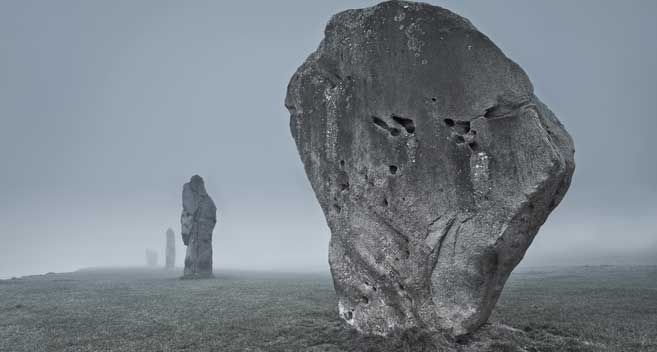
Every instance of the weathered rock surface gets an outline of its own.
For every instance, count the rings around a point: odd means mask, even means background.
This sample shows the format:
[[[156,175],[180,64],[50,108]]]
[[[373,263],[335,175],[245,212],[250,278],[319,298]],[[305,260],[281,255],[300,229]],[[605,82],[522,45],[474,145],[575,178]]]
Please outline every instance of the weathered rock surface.
[[[166,239],[165,260],[165,264],[166,268],[173,268],[175,265],[175,235],[173,229],[169,228],[166,232]]]
[[[216,207],[213,201],[206,191],[203,179],[199,175],[194,175],[189,182],[184,184],[183,188],[182,197],[183,209],[181,217],[181,233],[183,241],[187,248],[184,270],[184,277],[205,277],[212,276],[212,234],[216,221]]]
[[[571,138],[551,111],[533,93],[533,87],[524,71],[464,18],[441,8],[419,3],[391,1],[366,9],[344,11],[334,16],[326,27],[324,41],[291,78],[285,103],[291,114],[290,128],[309,179],[331,230],[329,260],[343,320],[365,334],[387,335],[414,328],[459,336],[472,332],[486,322],[512,269],[518,264],[542,224],[564,196],[574,170],[574,150]]]

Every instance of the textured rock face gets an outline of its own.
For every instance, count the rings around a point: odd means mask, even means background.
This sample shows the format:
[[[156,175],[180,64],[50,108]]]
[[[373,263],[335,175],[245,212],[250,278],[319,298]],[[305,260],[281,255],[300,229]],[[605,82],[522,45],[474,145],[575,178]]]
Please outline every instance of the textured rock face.
[[[165,258],[166,262],[165,264],[166,268],[173,268],[175,265],[175,235],[173,230],[170,227],[166,232],[166,245],[165,254],[166,254]]]
[[[350,10],[335,15],[326,27],[324,41],[291,78],[285,103],[291,115],[290,127],[309,179],[331,230],[329,260],[343,320],[365,334],[388,335],[395,331],[417,328],[460,336],[474,331],[487,320],[511,271],[518,264],[543,222],[564,196],[574,170],[573,141],[555,116],[533,93],[533,87],[524,71],[465,19],[446,10],[425,4],[393,1],[362,10]]]
[[[203,179],[199,175],[194,175],[189,182],[184,184],[183,188],[182,197],[183,209],[181,217],[181,233],[183,241],[187,248],[185,260],[184,277],[206,277],[212,275],[212,232],[216,222],[216,207],[213,201],[207,193],[205,188]]]

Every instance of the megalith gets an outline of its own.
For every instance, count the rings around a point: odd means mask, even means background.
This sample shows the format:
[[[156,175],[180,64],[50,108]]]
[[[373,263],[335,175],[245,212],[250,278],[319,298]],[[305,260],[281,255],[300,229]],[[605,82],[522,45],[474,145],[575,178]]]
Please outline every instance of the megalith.
[[[183,209],[181,217],[181,233],[183,242],[187,247],[186,255],[184,265],[184,278],[199,278],[212,276],[212,234],[216,221],[216,207],[212,199],[206,191],[203,179],[199,175],[194,175],[189,182],[184,184],[183,188],[182,197]]]
[[[307,175],[330,227],[329,260],[341,318],[362,333],[382,336],[415,328],[455,336],[468,335],[486,322],[512,269],[519,263],[539,229],[567,191],[575,168],[573,141],[558,119],[535,95],[527,74],[469,21],[445,9],[421,3],[389,1],[370,8],[345,11],[333,16],[326,27],[324,39],[290,79],[285,103],[291,115],[290,128]]]
[[[175,264],[175,234],[173,229],[169,228],[166,232],[166,237],[165,260],[165,267],[169,269],[174,268]]]

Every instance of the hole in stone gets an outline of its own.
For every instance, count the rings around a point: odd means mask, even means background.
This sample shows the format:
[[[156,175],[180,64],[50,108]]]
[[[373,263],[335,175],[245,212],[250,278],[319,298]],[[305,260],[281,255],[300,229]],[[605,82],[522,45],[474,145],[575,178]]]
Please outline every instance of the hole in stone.
[[[529,207],[530,210],[533,210],[535,207],[533,203],[529,203],[528,207]]]
[[[389,130],[389,127],[387,123],[383,120],[375,116],[372,116],[373,123],[378,126],[386,130]]]
[[[382,204],[384,207],[388,207],[389,205],[388,201],[386,197],[384,197],[382,203]]]
[[[459,133],[460,134],[467,134],[470,130],[470,122],[468,121],[455,121],[454,124],[455,132]]]
[[[395,175],[397,173],[398,169],[398,167],[394,165],[390,165],[389,168],[391,174]]]
[[[454,138],[457,144],[461,144],[465,143],[465,141],[464,137],[460,135],[456,135]]]
[[[372,287],[373,291],[377,291],[377,288],[374,286]]]
[[[471,150],[475,151],[478,150],[478,145],[475,141],[471,141],[473,142],[468,143],[468,147],[469,146]]]
[[[437,98],[433,97],[430,99],[434,102],[438,101],[437,100]]]
[[[338,204],[334,204],[333,206],[335,211],[339,214],[340,212],[341,214],[341,208]]]
[[[405,289],[404,285],[400,283],[399,286],[400,290],[405,290]]]
[[[401,125],[406,131],[406,132],[410,134],[414,133],[415,129],[415,126],[413,120],[395,115],[392,115],[392,119],[397,123]]]
[[[336,180],[339,187],[341,191],[343,191],[348,190],[350,186],[349,179],[349,178],[346,172],[342,171],[340,171],[338,175]]]
[[[476,135],[477,133],[477,131],[472,129],[471,131],[470,129],[470,131],[472,135]]]
[[[447,119],[444,119],[444,123],[449,127],[453,127],[454,125],[454,120],[449,118],[445,118]]]
[[[369,302],[369,301],[368,297],[364,296],[362,298],[364,304],[368,304]]]
[[[347,311],[349,312],[346,312],[345,316],[347,320],[351,320],[353,317],[353,313],[351,311]]]
[[[401,132],[401,130],[397,128],[391,127],[382,119],[378,117],[374,116],[372,116],[372,120],[375,125],[387,131],[393,136],[398,136]]]
[[[340,166],[343,167],[345,166],[345,161],[344,160],[340,160]]]
[[[405,254],[407,258],[410,257],[410,252],[411,251],[407,250],[406,249]]]

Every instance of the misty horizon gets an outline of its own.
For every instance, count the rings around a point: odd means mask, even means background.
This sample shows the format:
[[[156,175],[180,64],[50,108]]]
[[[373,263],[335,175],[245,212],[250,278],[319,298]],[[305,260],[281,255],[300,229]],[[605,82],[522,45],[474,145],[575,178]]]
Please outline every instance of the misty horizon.
[[[314,3],[303,1],[244,3],[149,1],[86,2],[81,0],[67,0],[58,2],[20,1],[0,3],[0,41],[5,55],[0,56],[4,79],[0,83],[0,158],[4,167],[0,179],[0,279],[93,267],[146,266],[145,250],[155,250],[163,267],[166,229],[173,228],[176,240],[176,267],[182,267],[185,251],[180,234],[181,194],[183,184],[199,173],[218,208],[213,240],[215,270],[328,271],[329,229],[307,179],[289,130],[289,115],[283,104],[288,79],[322,38],[324,26],[334,12],[374,5],[375,1],[341,1]],[[652,103],[657,94],[657,47],[655,43],[657,3],[596,1],[528,3],[516,0],[503,7],[492,3],[449,1],[427,1],[469,18],[477,28],[491,37],[507,56],[522,66],[534,84],[536,93],[552,109],[574,138],[577,167],[570,190],[543,226],[519,266],[657,264],[657,166],[652,143],[657,124]]]

